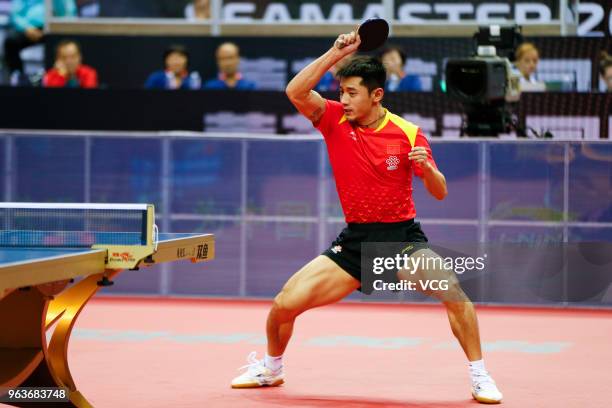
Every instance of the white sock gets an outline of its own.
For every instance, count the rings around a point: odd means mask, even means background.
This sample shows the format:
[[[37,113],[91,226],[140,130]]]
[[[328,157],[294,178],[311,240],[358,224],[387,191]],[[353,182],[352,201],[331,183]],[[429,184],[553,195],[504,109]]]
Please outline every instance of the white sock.
[[[266,352],[264,359],[264,366],[273,371],[276,371],[282,367],[282,355],[277,357],[269,356]]]
[[[470,373],[477,373],[486,371],[484,361],[482,358],[481,360],[473,361],[469,362]]]

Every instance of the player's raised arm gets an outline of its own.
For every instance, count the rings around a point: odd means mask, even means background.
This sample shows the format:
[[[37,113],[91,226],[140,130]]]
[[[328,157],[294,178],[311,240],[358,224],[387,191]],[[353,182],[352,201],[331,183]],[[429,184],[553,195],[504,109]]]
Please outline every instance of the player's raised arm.
[[[289,83],[286,89],[286,93],[292,103],[300,113],[314,123],[320,119],[325,110],[325,101],[317,92],[313,90],[326,72],[335,64],[347,55],[354,53],[357,49],[361,42],[359,36],[356,31],[346,34],[341,34],[336,40],[331,48],[324,54],[300,71]]]

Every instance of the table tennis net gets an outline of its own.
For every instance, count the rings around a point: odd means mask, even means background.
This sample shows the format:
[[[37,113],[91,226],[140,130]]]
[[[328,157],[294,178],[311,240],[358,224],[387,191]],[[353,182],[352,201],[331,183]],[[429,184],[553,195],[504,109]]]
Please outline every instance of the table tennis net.
[[[124,209],[50,208],[0,208],[0,247],[90,247],[95,244],[116,245],[145,245],[147,241],[147,211],[142,209]]]

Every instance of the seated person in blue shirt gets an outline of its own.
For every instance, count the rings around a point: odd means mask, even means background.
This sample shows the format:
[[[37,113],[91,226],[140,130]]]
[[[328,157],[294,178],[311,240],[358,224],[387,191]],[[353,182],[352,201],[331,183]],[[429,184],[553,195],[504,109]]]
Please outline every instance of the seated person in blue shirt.
[[[169,90],[178,89],[200,89],[201,85],[201,80],[200,75],[196,72],[189,73],[189,53],[185,47],[178,45],[173,45],[164,52],[163,60],[165,69],[152,73],[148,78],[145,84],[145,88],[150,89],[165,89]]]
[[[216,51],[216,60],[219,73],[217,78],[208,80],[204,84],[203,89],[214,89],[218,90],[222,89],[253,90],[257,87],[255,83],[244,78],[239,71],[240,59],[239,49],[237,45],[231,42],[227,42],[220,45]]]
[[[352,57],[350,54],[343,58],[334,65],[325,73],[316,86],[315,89],[318,92],[322,92],[339,91],[339,81],[335,76],[337,71],[349,62]]]
[[[337,91],[339,88],[339,81],[335,77],[334,73],[330,70],[325,73],[316,86],[315,89],[318,92],[322,92]]]
[[[385,90],[390,92],[403,91],[422,91],[422,88],[419,77],[415,75],[407,75],[404,70],[404,68],[406,61],[406,55],[400,47],[394,46],[388,46],[381,51],[379,57],[387,72],[387,80],[385,86]]]

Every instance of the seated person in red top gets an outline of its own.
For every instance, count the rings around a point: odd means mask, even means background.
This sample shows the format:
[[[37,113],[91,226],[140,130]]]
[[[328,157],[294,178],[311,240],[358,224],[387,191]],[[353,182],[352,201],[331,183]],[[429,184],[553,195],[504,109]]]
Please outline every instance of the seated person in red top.
[[[43,80],[43,86],[48,87],[88,88],[98,88],[98,78],[96,70],[86,65],[82,64],[82,54],[79,46],[74,40],[64,40],[57,45],[55,66],[46,73]]]

